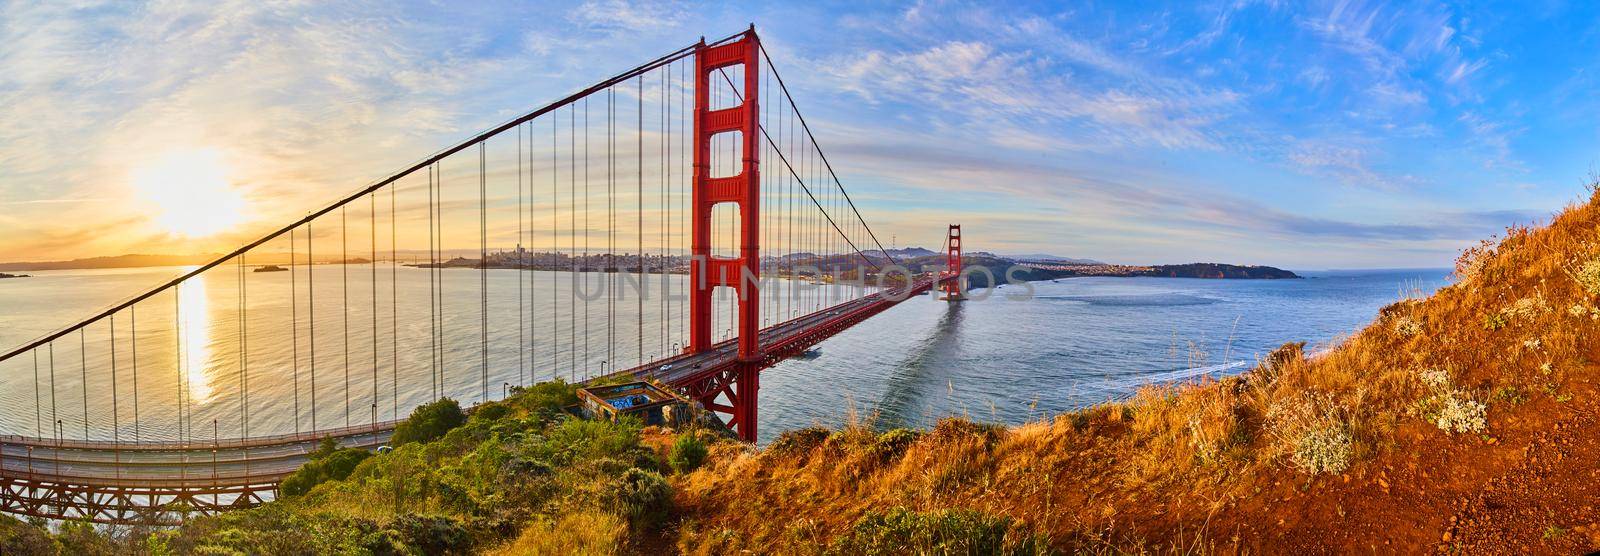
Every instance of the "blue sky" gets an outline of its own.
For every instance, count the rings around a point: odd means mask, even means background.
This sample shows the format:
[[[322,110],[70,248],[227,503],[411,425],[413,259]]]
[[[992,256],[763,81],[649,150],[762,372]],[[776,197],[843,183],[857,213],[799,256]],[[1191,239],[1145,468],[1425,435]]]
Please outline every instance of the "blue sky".
[[[1235,262],[1302,268],[1447,266],[1461,248],[1510,224],[1538,222],[1581,195],[1600,143],[1599,7],[1565,2],[1480,3],[1246,2],[1211,3],[661,3],[598,1],[555,3],[311,3],[0,5],[0,239],[0,261],[126,253],[218,251],[485,127],[704,36],[723,36],[755,23],[841,175],[871,222],[901,245],[938,246],[946,222],[964,223],[969,248],[1011,253],[1050,253],[1128,263]],[[234,182],[247,205],[246,225],[208,238],[176,236],[151,227],[145,199],[124,182],[141,162],[174,145],[219,147],[241,172]]]

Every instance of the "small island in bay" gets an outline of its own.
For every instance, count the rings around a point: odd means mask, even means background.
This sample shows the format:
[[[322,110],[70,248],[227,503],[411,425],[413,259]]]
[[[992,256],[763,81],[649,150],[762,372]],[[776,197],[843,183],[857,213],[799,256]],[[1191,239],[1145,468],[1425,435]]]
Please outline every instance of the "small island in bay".
[[[289,270],[287,268],[275,265],[265,265],[254,269],[253,272],[261,273],[264,272],[280,272]]]
[[[1195,263],[1172,265],[1122,265],[1098,263],[1092,264],[1024,261],[1019,263],[1028,267],[1060,274],[1064,277],[1091,276],[1122,277],[1166,277],[1222,279],[1296,279],[1301,277],[1293,272],[1269,266],[1249,265],[1237,265],[1218,263]]]
[[[0,273],[0,279],[13,278],[24,278],[29,277],[29,275],[23,274],[14,274]]]

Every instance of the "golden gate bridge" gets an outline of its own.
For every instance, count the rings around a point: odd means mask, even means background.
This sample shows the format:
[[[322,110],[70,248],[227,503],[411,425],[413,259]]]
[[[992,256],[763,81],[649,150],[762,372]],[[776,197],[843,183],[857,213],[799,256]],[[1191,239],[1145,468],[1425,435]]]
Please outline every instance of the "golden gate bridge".
[[[32,400],[7,400],[14,417],[32,407],[33,427],[0,437],[0,512],[110,523],[164,524],[267,501],[323,438],[370,450],[386,443],[405,410],[446,396],[483,403],[535,381],[648,378],[687,394],[747,441],[755,442],[760,372],[904,300],[940,288],[949,299],[960,298],[960,228],[950,225],[942,267],[913,273],[885,249],[840,181],[753,29],[720,40],[691,44],[458,143],[166,283],[0,355],[0,375],[15,391],[31,384]]]

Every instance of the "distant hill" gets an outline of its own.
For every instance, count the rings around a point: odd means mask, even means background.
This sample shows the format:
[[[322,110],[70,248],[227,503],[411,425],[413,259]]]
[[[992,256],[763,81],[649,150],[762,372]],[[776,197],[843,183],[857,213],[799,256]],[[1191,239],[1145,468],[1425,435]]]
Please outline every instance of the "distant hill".
[[[0,271],[96,269],[196,265],[208,263],[220,256],[215,254],[185,255],[164,255],[127,254],[123,255],[85,258],[62,261],[0,263]]]
[[[891,255],[895,257],[906,258],[922,257],[927,256],[938,255],[938,252],[919,247],[906,247],[908,248],[891,249],[885,250]]]
[[[1041,261],[1070,263],[1077,264],[1106,264],[1101,261],[1090,259],[1073,258],[1047,254],[1036,254],[1022,254],[1006,255],[1005,257],[1015,260],[1022,261]]]

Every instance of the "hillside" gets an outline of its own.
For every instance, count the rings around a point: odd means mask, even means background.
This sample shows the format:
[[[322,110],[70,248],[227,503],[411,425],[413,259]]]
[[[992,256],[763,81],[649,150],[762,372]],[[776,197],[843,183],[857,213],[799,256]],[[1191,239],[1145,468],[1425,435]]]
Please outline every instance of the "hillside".
[[[110,534],[70,523],[53,534],[17,520],[0,519],[0,553],[495,554],[608,553],[987,554],[1182,552],[1579,553],[1599,547],[1600,451],[1600,344],[1589,342],[1600,330],[1600,197],[1567,209],[1542,229],[1516,228],[1461,255],[1457,282],[1427,298],[1405,299],[1384,308],[1371,324],[1315,358],[1303,344],[1286,344],[1242,376],[1196,384],[1146,387],[1136,397],[1009,428],[951,417],[931,430],[875,430],[867,422],[786,432],[765,449],[754,449],[703,430],[677,431],[571,419],[557,409],[573,399],[573,386],[542,384],[464,415],[450,401],[423,407],[414,413],[392,454],[372,455],[330,446],[284,487],[287,499],[252,510],[199,519],[171,531],[114,530]]]
[[[931,431],[874,431],[865,426],[790,432],[762,452],[722,452],[680,484],[679,504],[692,520],[678,542],[695,553],[727,553],[742,549],[811,552],[807,547],[887,530],[908,546],[935,546],[961,523],[984,522],[997,545],[1026,548],[1036,538],[1064,551],[1108,552],[1313,551],[1349,552],[1580,553],[1600,546],[1599,469],[1600,397],[1600,344],[1583,340],[1600,332],[1600,202],[1599,197],[1561,212],[1545,229],[1512,228],[1503,239],[1466,250],[1458,265],[1459,281],[1426,299],[1407,299],[1385,308],[1372,324],[1314,359],[1301,344],[1285,345],[1244,376],[1200,384],[1146,388],[1128,403],[1108,404],[1009,429],[949,419]]]

